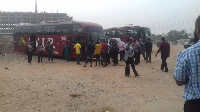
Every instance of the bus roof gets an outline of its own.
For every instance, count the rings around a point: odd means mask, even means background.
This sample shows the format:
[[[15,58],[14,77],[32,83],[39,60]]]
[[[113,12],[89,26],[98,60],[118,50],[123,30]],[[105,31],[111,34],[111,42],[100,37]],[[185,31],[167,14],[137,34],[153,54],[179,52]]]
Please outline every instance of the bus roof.
[[[136,26],[126,26],[122,27],[114,27],[106,29],[104,29],[104,31],[117,30],[131,29],[145,28],[149,28],[148,27],[144,27]]]
[[[75,24],[73,25],[78,24],[80,25],[84,28],[89,26],[94,27],[102,27],[102,26],[96,23],[89,22],[77,21],[63,21],[65,22],[61,21],[63,22],[49,21],[51,22],[42,22],[38,24],[33,24],[25,23],[21,23],[17,25],[16,26],[16,27],[21,26],[28,26],[26,27],[31,26],[40,26],[53,25],[68,24],[73,24],[71,25]]]

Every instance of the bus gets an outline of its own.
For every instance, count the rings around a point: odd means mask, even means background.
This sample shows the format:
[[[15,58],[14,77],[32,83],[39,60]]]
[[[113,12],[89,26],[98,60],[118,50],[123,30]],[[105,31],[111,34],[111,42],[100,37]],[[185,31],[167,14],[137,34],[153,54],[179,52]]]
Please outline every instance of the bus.
[[[85,22],[78,22],[72,21],[68,22],[45,22],[38,24],[19,24],[14,28],[13,33],[14,46],[14,50],[23,53],[28,41],[33,46],[33,50],[36,55],[38,52],[37,47],[40,42],[44,47],[47,45],[47,41],[49,41],[53,46],[54,50],[53,54],[55,55],[53,56],[64,56],[65,46],[67,42],[69,46],[70,45],[71,50],[70,54],[72,59],[77,57],[76,56],[76,52],[74,48],[74,45],[78,42],[82,45],[81,52],[81,58],[85,59],[85,54],[86,50],[87,42],[92,40],[94,42],[104,39],[105,37],[104,31],[101,25],[95,23]],[[47,54],[46,50],[45,52],[44,50],[44,54]]]
[[[124,27],[117,27],[109,28],[104,30],[105,32],[106,37],[109,38],[119,38],[124,41],[126,42],[128,38],[132,38],[136,40],[139,40],[139,38],[144,38],[142,39],[151,38],[151,32],[150,28],[146,27],[134,26],[126,26]]]

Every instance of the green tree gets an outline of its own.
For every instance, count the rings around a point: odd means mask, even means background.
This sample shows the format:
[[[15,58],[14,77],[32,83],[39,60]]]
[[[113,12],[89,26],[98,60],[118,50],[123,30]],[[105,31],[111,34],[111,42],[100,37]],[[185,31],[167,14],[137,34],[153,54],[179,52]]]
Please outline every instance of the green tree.
[[[193,37],[194,36],[190,33],[187,33],[186,30],[176,31],[178,30],[172,30],[170,31],[166,34],[161,34],[163,35],[157,34],[159,35],[153,34],[152,35],[152,40],[154,43],[158,41],[161,41],[161,38],[164,37],[165,37],[167,41],[173,42],[177,42],[177,40],[184,39],[188,39]]]
[[[189,39],[190,35],[190,34],[187,33],[186,30],[176,31],[178,30],[171,30],[171,31],[167,33],[166,37],[166,41],[167,40],[171,42],[177,42],[177,40],[184,39]]]

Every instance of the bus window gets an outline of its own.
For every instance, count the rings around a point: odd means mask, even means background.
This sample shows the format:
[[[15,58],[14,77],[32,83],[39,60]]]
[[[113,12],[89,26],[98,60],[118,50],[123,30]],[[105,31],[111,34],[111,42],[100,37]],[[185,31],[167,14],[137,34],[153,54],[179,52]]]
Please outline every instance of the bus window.
[[[135,30],[129,29],[125,32],[125,36],[132,36],[136,37],[137,33],[137,31]]]
[[[76,34],[82,34],[83,32],[83,28],[79,25],[73,25],[73,34],[74,34],[78,35]]]
[[[71,43],[73,45],[77,44],[75,43],[80,43],[81,41],[80,42],[80,37],[76,36],[69,36],[68,39]]]
[[[144,29],[139,29],[137,30],[137,34],[138,38],[137,36],[138,40],[141,36],[142,37],[146,38],[146,35]]]
[[[105,34],[106,37],[110,37],[110,35],[109,31],[106,31]]]
[[[23,35],[30,34],[31,30],[31,27],[22,27],[21,31],[22,29],[22,33]]]
[[[115,37],[116,36],[116,32],[115,34],[116,31],[112,31],[111,35],[112,33],[112,37]]]
[[[54,34],[55,32],[55,27],[57,26],[52,26],[54,25],[50,26],[44,26],[43,29],[44,33],[47,34]]]
[[[55,32],[58,34],[72,34],[72,26],[67,24],[62,24],[57,26],[56,27]]]
[[[145,34],[146,32],[146,37],[149,38],[151,38],[151,31],[148,29],[146,29]]]
[[[94,40],[92,41],[96,42],[105,37],[105,35],[102,27],[86,27],[85,29],[87,42],[89,40]],[[109,34],[109,32],[106,33]]]
[[[85,32],[103,32],[103,28],[101,27],[86,27],[85,30]]]
[[[42,34],[42,26],[33,26],[31,32],[31,34]]]

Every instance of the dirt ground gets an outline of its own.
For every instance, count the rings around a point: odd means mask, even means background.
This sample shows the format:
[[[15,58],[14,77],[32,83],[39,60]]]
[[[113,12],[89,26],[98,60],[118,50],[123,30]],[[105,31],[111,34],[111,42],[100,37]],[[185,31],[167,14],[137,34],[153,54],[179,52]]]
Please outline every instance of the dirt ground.
[[[84,62],[81,62],[82,65],[77,65],[75,60],[68,62],[61,59],[55,59],[53,63],[48,63],[47,59],[45,56],[42,63],[37,63],[37,56],[33,56],[32,66],[27,64],[27,56],[22,53],[12,53],[0,58],[0,112],[183,112],[183,100],[182,95],[184,87],[177,87],[173,78],[173,74],[176,63],[176,57],[179,52],[184,49],[183,46],[175,45],[171,47],[171,54],[167,61],[169,68],[169,72],[167,73],[160,70],[161,63],[160,54],[155,58],[155,54],[157,50],[156,46],[153,47],[152,59],[152,63],[147,63],[141,58],[140,64],[136,66],[136,69],[141,76],[136,78],[132,71],[130,77],[124,77],[125,69],[125,62],[119,62],[119,66],[115,66],[109,65],[106,67],[94,66],[90,68],[89,63],[85,69],[83,66]]]

